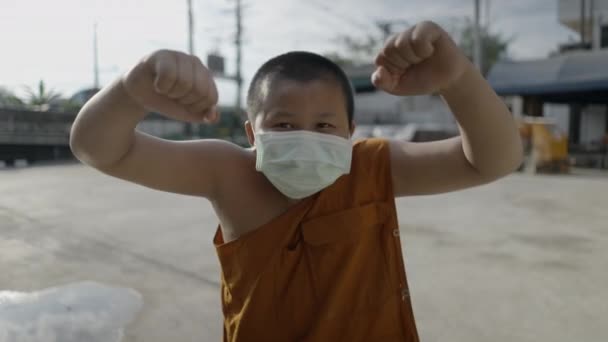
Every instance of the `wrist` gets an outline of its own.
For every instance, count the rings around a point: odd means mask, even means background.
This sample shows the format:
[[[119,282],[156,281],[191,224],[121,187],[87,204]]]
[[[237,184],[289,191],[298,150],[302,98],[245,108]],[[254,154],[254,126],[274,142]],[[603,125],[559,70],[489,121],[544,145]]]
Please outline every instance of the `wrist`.
[[[112,86],[112,91],[114,99],[117,103],[121,104],[121,106],[127,110],[134,112],[147,112],[143,104],[139,103],[133,95],[128,89],[125,84],[125,76],[121,76]]]

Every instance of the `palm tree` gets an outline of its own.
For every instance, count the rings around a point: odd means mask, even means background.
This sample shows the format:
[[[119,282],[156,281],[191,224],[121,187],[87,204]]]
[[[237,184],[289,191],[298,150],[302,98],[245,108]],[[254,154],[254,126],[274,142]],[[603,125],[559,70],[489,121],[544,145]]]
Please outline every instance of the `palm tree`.
[[[34,110],[42,111],[49,110],[50,106],[57,102],[61,99],[61,94],[51,89],[47,89],[43,80],[40,80],[37,89],[35,90],[30,87],[26,87],[26,91],[28,94],[28,105],[32,106]]]
[[[23,101],[12,92],[4,87],[0,87],[0,107],[7,108],[23,108],[25,105]]]

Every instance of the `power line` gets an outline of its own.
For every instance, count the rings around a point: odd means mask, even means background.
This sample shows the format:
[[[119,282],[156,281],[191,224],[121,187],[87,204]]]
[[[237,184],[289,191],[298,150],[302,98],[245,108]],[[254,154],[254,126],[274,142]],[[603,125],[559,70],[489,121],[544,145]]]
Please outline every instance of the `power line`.
[[[194,26],[193,17],[192,4],[192,0],[187,0],[188,8],[188,50],[191,55],[194,55]]]
[[[192,6],[192,0],[187,0],[187,9],[188,31],[188,51],[190,55],[194,55],[194,22]],[[188,122],[183,126],[184,131],[183,134],[187,137],[193,137],[194,127],[194,123]]]
[[[95,22],[94,25],[93,49],[94,69],[94,86],[93,84],[94,89],[99,89],[99,72],[98,51],[98,43],[97,26],[97,22]]]
[[[236,37],[235,41],[236,49],[236,80],[237,84],[236,105],[236,110],[239,115],[241,111],[242,85],[243,82],[242,77],[242,36],[243,32],[242,19],[242,4],[241,0],[236,0]]]
[[[491,8],[491,0],[485,0],[485,25],[484,25],[487,31],[489,31],[490,27]]]
[[[244,31],[243,22],[243,10],[247,6],[242,4],[242,0],[235,0],[235,8],[230,11],[235,14],[235,24],[236,32],[234,40],[236,59],[236,68],[234,76],[222,75],[215,76],[220,79],[229,79],[235,81],[237,88],[235,102],[235,110],[237,115],[241,114],[242,104],[242,95],[243,81],[242,74],[243,44],[243,39],[242,39]]]
[[[474,39],[473,46],[474,50],[473,57],[474,63],[479,70],[483,70],[482,65],[481,33],[480,24],[480,0],[474,0]]]
[[[356,28],[362,31],[369,32],[371,23],[363,22],[354,19],[347,15],[345,15],[337,10],[323,3],[321,3],[315,0],[310,0],[307,2],[297,2],[306,5],[310,5],[319,10],[323,13],[332,17],[332,19],[338,19],[354,28]]]

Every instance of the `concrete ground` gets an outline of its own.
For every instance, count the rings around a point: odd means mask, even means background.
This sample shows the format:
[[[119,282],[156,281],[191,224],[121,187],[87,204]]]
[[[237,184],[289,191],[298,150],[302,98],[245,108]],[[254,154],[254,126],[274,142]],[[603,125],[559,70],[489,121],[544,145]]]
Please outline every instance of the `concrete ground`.
[[[566,176],[536,176],[517,174],[487,186],[445,195],[399,199],[398,206],[410,288],[422,341],[481,342],[536,342],[607,341],[608,332],[608,177],[602,174],[585,173]],[[144,308],[126,331],[124,342],[220,341],[222,333],[218,265],[211,240],[217,224],[210,205],[205,200],[154,191],[109,177],[77,164],[66,164],[0,170],[0,290],[30,291],[86,280],[133,288],[143,294]]]

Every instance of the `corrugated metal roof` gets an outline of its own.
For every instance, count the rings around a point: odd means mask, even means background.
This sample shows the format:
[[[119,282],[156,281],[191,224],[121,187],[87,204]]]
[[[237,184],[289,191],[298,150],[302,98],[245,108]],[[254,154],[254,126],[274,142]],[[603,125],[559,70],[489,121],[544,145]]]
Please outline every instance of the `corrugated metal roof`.
[[[537,95],[576,92],[603,91],[608,89],[608,50],[600,50],[598,51],[586,51],[574,52],[542,60],[538,60],[518,62],[505,61],[499,62],[492,68],[487,79],[497,92],[502,95]]]

